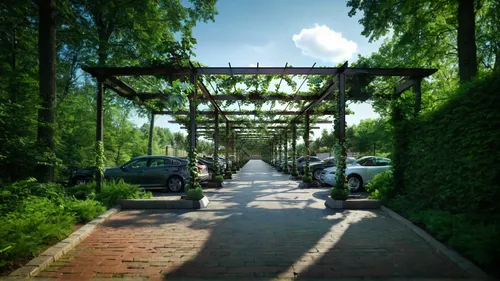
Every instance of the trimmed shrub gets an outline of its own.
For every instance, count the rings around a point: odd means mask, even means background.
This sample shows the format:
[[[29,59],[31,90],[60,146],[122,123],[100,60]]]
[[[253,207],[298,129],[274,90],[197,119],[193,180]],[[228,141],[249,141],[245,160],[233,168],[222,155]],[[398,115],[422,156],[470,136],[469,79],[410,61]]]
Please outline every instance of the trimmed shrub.
[[[304,175],[303,177],[302,175],[302,180],[304,183],[308,183],[312,182],[312,178],[313,177]]]
[[[332,199],[337,200],[347,200],[349,197],[349,192],[350,194],[348,187],[344,187],[344,189],[333,187],[330,192],[330,195]]]
[[[220,183],[224,181],[224,179],[222,175],[218,175],[216,176],[215,177],[215,181]]]
[[[187,192],[187,196],[186,196],[188,200],[201,200],[204,196],[202,188],[197,187],[197,188],[192,189],[188,189]]]

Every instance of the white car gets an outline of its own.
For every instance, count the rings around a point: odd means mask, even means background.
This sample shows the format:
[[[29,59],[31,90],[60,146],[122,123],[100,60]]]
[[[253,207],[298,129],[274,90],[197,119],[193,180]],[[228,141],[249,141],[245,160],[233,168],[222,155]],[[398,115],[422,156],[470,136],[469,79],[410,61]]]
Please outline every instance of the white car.
[[[367,156],[357,159],[356,161],[359,165],[348,166],[346,169],[347,179],[347,183],[351,191],[359,191],[377,174],[391,169],[392,165],[390,159],[386,158],[371,156]],[[336,171],[336,167],[325,168],[321,173],[320,178],[321,182],[329,185],[334,186],[336,178],[335,175]]]

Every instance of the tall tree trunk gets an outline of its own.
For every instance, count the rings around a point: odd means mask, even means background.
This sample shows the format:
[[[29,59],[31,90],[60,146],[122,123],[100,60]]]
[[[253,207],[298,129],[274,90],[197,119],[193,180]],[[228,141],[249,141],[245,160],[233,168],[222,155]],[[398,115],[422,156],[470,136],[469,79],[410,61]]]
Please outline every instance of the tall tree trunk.
[[[46,182],[53,180],[54,159],[55,155],[55,132],[54,128],[55,124],[56,92],[56,0],[38,0],[39,14],[39,36],[38,40],[39,54],[39,73],[40,79],[39,86],[40,90],[41,106],[38,112],[38,125],[37,142],[40,149],[44,154],[43,158],[48,159],[37,165],[37,176],[39,181]]]
[[[460,0],[458,7],[458,45],[459,67],[460,82],[469,81],[476,75],[478,67],[477,64],[477,60],[475,30],[475,21],[474,0]]]

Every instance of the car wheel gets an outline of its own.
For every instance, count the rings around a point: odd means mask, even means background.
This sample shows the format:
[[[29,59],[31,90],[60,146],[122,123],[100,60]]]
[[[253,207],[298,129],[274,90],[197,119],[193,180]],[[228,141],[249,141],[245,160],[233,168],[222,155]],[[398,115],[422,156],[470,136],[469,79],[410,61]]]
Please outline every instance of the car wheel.
[[[320,177],[322,170],[320,169],[316,169],[315,171],[314,169],[313,175],[314,179],[317,179],[315,180],[320,181]]]
[[[89,181],[88,179],[82,178],[77,178],[76,180],[75,178],[74,185],[77,186],[82,185],[88,183]]]
[[[357,175],[349,175],[347,179],[347,183],[349,187],[350,191],[354,192],[359,191],[361,191],[362,185],[362,178]]]
[[[174,192],[180,192],[183,188],[183,181],[181,177],[177,176],[171,176],[167,181],[167,186],[169,191]]]

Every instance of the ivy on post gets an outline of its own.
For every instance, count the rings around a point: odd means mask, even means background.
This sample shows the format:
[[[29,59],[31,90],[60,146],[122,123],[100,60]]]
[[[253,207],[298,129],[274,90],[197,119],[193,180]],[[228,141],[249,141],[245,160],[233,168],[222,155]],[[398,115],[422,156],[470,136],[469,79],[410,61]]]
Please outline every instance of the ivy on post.
[[[404,176],[403,161],[402,157],[407,147],[407,140],[405,136],[404,115],[402,105],[398,95],[395,89],[394,89],[391,102],[391,121],[393,125],[394,129],[394,141],[393,164],[393,168],[394,184],[397,189],[404,190]]]
[[[346,128],[345,119],[345,73],[339,73],[339,93],[335,97],[336,102],[335,107],[334,133],[335,139],[334,150],[334,154],[336,161],[336,178],[335,187],[331,191],[331,197],[335,200],[344,200],[348,199],[349,193],[349,188],[346,184],[346,165],[347,151],[345,141],[345,126]]]
[[[187,192],[189,189],[201,187],[197,180],[198,172],[197,163],[196,140],[196,111],[197,103],[196,105],[197,91],[197,83],[196,74],[191,70],[190,77],[190,81],[194,87],[193,91],[189,99],[189,128],[188,132],[189,138],[189,179],[188,183],[185,188]]]
[[[97,89],[96,106],[96,132],[95,155],[95,164],[97,169],[96,174],[96,193],[100,193],[102,189],[104,166],[105,159],[104,156],[103,133],[103,112],[104,90],[104,85],[98,77]]]
[[[224,178],[229,179],[233,178],[232,177],[231,168],[229,162],[229,123],[230,122],[226,121],[225,136],[225,157],[226,167],[225,174]]]
[[[302,181],[307,183],[311,182],[312,178],[310,174],[310,122],[310,114],[308,110],[306,113],[305,111],[305,130],[304,134],[305,150],[305,154],[306,162],[304,168],[304,174],[302,178]]]
[[[153,113],[151,113],[150,126],[149,130],[148,147],[148,155],[152,155],[152,148],[153,142],[154,128],[155,114]]]
[[[297,139],[296,132],[296,125],[294,122],[292,125],[292,169],[291,173],[294,177],[298,176],[298,173],[296,165],[296,137]]]
[[[231,156],[230,156],[232,159],[231,171],[234,172],[236,172],[236,167],[237,165],[235,153],[235,133],[233,130],[231,133]]]
[[[284,144],[284,173],[289,173],[288,166],[288,133],[287,135],[288,131],[289,130],[285,129]]]
[[[215,175],[214,175],[217,179],[221,174],[219,163],[219,151],[218,153],[219,147],[219,113],[217,112],[214,117],[215,124],[214,141],[214,151],[213,155]]]
[[[282,162],[282,145],[281,136],[282,135],[278,136],[278,167],[277,167],[279,171],[281,170],[281,166],[280,166]]]

